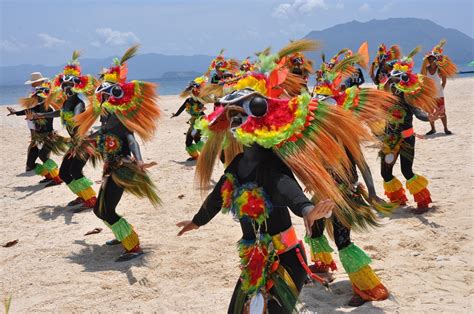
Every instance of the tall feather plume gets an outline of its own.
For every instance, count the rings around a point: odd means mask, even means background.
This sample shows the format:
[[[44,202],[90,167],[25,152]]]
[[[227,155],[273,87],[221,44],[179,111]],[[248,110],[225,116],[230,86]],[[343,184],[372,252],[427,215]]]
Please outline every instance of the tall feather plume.
[[[72,56],[72,60],[73,62],[78,60],[78,59],[80,56],[80,52],[78,50],[74,50]]]
[[[278,56],[280,59],[286,56],[299,52],[308,51],[312,51],[317,50],[320,46],[319,42],[313,40],[305,39],[300,39],[302,40],[297,40],[289,43],[288,45],[283,48],[278,52]]]
[[[226,136],[226,131],[216,132],[211,132],[210,130],[208,138],[200,153],[198,160],[197,159],[195,178],[199,187],[203,193],[207,189],[208,189],[216,161],[222,150],[222,145]]]
[[[138,50],[139,46],[140,45],[136,44],[127,49],[126,51],[120,60],[120,65],[122,65],[130,59],[135,56]]]
[[[390,49],[393,59],[400,59],[402,54],[399,46],[397,45],[392,45],[390,48]]]
[[[440,41],[437,46],[437,47],[442,48],[443,48],[446,43],[446,41],[447,40],[444,39],[440,40]]]
[[[361,57],[357,54],[356,54],[352,56],[344,59],[338,62],[330,71],[330,72],[334,73],[338,73],[341,75],[341,79],[344,80],[354,74],[357,70],[354,66],[354,64],[359,63]]]
[[[421,48],[421,46],[416,46],[407,56],[407,58],[411,58],[410,59],[418,53],[420,52]]]

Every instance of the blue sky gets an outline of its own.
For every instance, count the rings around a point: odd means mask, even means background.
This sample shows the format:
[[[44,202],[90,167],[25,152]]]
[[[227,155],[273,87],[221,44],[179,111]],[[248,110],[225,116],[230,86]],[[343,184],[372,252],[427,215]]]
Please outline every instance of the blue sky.
[[[472,14],[474,7],[474,0],[419,0],[415,1],[403,0],[278,0],[246,1],[206,0],[202,1],[180,0],[128,0],[74,1],[44,0],[0,0],[0,65],[33,64],[55,65],[64,63],[70,56],[73,49],[81,50],[84,57],[95,58],[120,54],[132,43],[141,43],[141,53],[153,52],[173,55],[214,54],[225,47],[229,55],[242,58],[269,45],[279,47],[289,40],[302,37],[313,30],[319,30],[354,20],[364,21],[394,17],[415,17],[429,19],[445,27],[455,28],[474,38],[474,28]]]

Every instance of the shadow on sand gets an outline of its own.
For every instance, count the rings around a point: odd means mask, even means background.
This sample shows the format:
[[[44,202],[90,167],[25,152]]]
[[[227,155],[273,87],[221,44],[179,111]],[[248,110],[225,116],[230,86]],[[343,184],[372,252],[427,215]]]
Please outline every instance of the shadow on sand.
[[[85,210],[78,212],[74,211],[78,208],[78,206],[74,207],[54,206],[41,206],[35,208],[37,213],[40,218],[46,221],[51,220],[56,220],[59,216],[64,216],[65,224],[69,225],[72,224],[77,224],[77,222],[72,222],[72,217],[77,214],[91,210],[92,209]]]
[[[130,285],[132,285],[138,282],[137,278],[133,274],[131,267],[140,267],[146,265],[144,255],[132,260],[124,262],[115,262],[122,252],[123,249],[121,245],[109,246],[105,245],[89,244],[84,241],[86,240],[75,240],[74,243],[83,246],[78,253],[71,252],[71,255],[66,257],[70,262],[83,266],[85,272],[117,271],[126,275]]]
[[[28,172],[23,172],[16,175],[16,177],[31,177],[36,176],[36,173],[33,171],[26,171]]]
[[[403,206],[394,210],[394,212],[389,216],[388,217],[390,220],[395,219],[400,219],[411,218],[413,217],[419,219],[421,223],[432,228],[438,228],[443,227],[443,226],[429,220],[429,215],[436,212],[438,208],[437,206],[431,206],[431,208],[426,212],[422,214],[415,214],[411,211],[415,209],[415,208],[411,206]]]
[[[34,194],[43,189],[44,189],[44,184],[43,184],[37,183],[39,184],[35,184],[26,186],[18,186],[12,187],[12,190],[18,192],[27,192],[26,194],[20,197],[18,197],[18,200],[22,200]]]
[[[330,284],[330,290],[326,289],[318,283],[313,283],[305,286],[300,295],[300,299],[305,305],[302,312],[304,313],[308,312],[313,313],[329,313],[346,312],[350,311],[352,313],[384,313],[384,311],[376,306],[376,302],[368,302],[357,308],[349,307],[345,305],[350,299],[353,292],[351,282],[348,280],[342,280]],[[322,307],[331,309],[329,312],[321,309]]]
[[[197,161],[193,159],[194,160],[187,160],[183,161],[171,160],[170,161],[176,164],[188,167],[193,167],[195,166]]]

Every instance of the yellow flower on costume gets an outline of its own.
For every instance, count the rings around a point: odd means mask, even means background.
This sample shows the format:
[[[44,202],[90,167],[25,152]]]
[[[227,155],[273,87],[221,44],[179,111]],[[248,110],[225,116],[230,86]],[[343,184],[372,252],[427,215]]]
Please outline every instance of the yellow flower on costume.
[[[232,88],[235,90],[239,90],[247,88],[249,88],[263,95],[267,95],[266,81],[262,79],[263,80],[260,80],[252,76],[248,76],[238,81],[237,84]]]

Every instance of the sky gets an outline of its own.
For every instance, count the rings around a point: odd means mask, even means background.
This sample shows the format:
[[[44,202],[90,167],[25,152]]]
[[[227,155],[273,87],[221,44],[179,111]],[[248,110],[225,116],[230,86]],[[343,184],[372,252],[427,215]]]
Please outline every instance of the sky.
[[[0,66],[26,64],[58,65],[67,61],[75,48],[80,50],[84,58],[102,58],[119,55],[132,43],[141,44],[140,53],[160,53],[170,55],[193,55],[197,54],[216,55],[221,48],[225,48],[228,56],[243,58],[270,45],[278,49],[291,39],[301,38],[311,31],[324,29],[339,24],[357,20],[362,22],[374,19],[384,19],[394,17],[413,17],[429,19],[445,27],[457,29],[474,38],[474,24],[472,14],[474,10],[474,0],[327,0],[242,0],[238,1],[216,0],[95,0],[69,0],[0,0]]]

